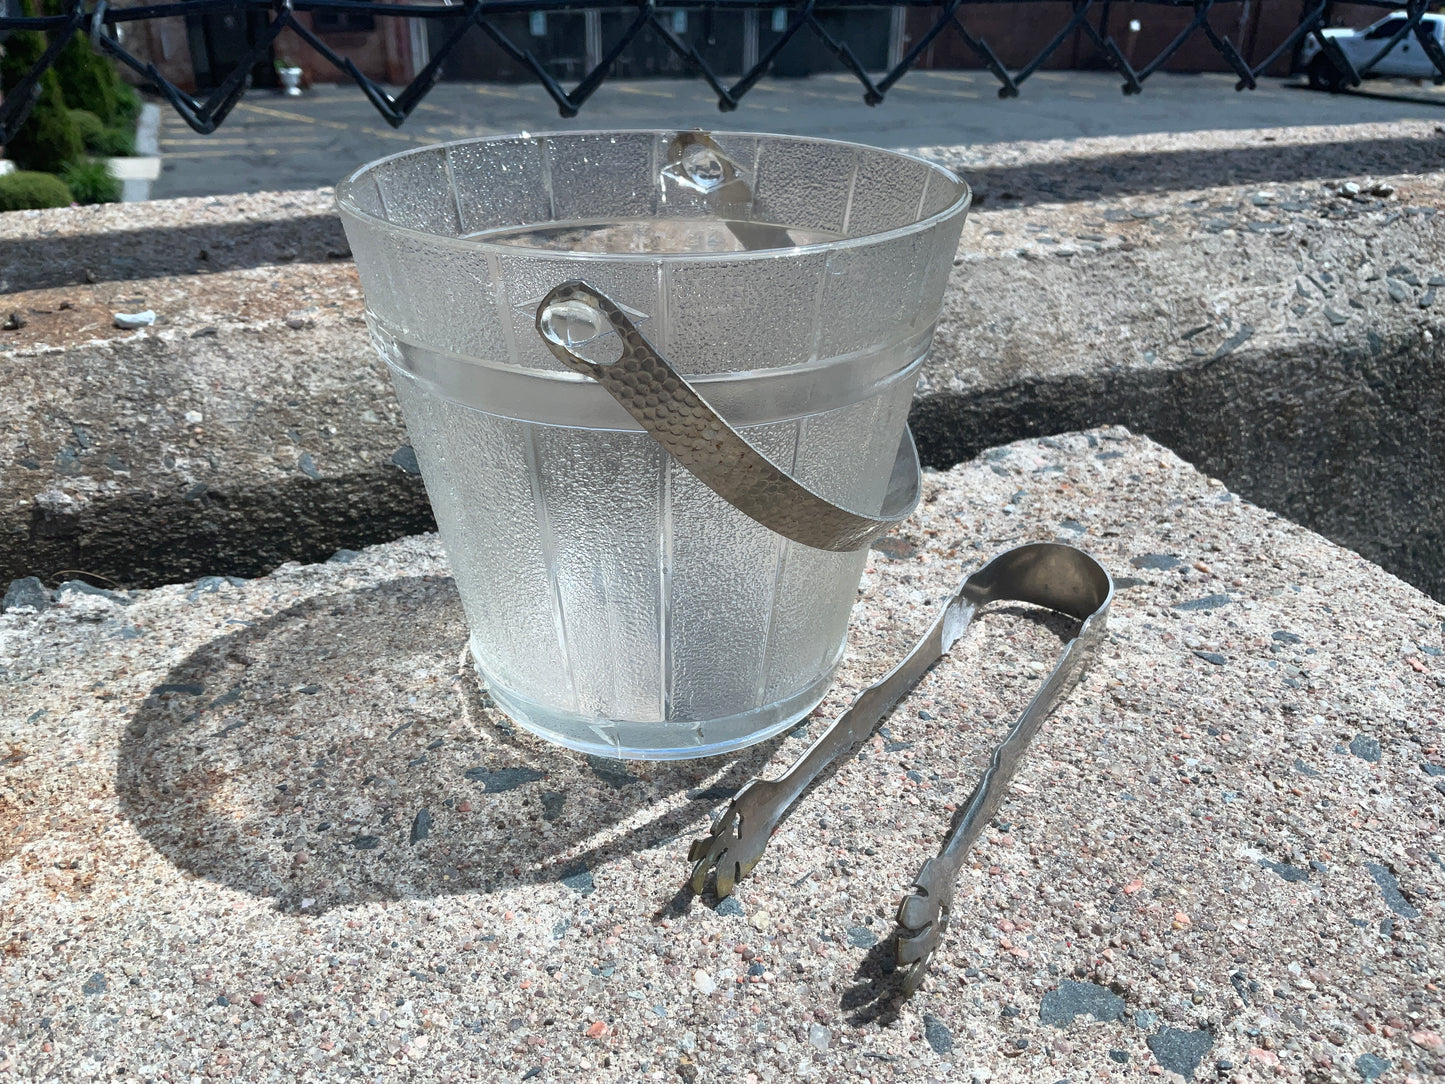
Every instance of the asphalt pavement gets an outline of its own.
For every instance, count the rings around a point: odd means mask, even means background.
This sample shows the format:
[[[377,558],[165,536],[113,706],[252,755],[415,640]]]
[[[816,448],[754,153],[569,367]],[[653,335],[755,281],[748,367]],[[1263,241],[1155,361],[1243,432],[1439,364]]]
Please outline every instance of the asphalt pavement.
[[[440,83],[399,130],[387,125],[353,84],[324,84],[293,98],[269,91],[251,91],[216,134],[198,136],[167,108],[161,126],[162,172],[151,193],[156,198],[309,188],[332,184],[352,168],[387,154],[448,139],[526,131],[705,127],[833,137],[898,148],[1173,131],[1378,122],[1402,119],[1445,119],[1445,91],[1404,81],[1372,81],[1360,92],[1337,94],[1309,91],[1294,81],[1267,80],[1254,91],[1235,92],[1233,76],[1157,74],[1140,96],[1123,96],[1117,76],[1099,72],[1040,72],[1024,86],[1021,98],[1000,100],[993,78],[983,71],[911,71],[876,108],[865,105],[860,85],[847,73],[761,81],[734,112],[722,114],[702,80],[637,80],[604,83],[575,119],[562,119],[541,87],[527,84]]]

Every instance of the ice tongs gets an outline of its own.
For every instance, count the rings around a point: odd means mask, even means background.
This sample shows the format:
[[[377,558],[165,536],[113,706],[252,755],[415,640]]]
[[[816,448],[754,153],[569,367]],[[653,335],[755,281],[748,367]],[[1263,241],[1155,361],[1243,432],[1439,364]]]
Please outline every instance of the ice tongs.
[[[901,982],[905,997],[918,988],[949,920],[955,883],[966,855],[999,806],[1018,765],[1040,725],[1075,684],[1105,631],[1113,587],[1109,574],[1096,560],[1076,548],[1058,543],[1034,543],[1007,550],[967,577],[914,650],[884,677],[864,691],[781,777],[774,780],[753,779],[744,785],[714,824],[708,837],[694,841],[688,856],[694,863],[692,889],[701,892],[709,869],[716,867],[716,890],[724,898],[755,867],[776,827],[806,789],[826,767],[861,744],[880,721],[965,632],[980,607],[995,601],[1025,602],[1060,612],[1083,622],[1076,636],[1066,645],[1058,663],[990,759],[982,777],[962,807],[940,854],[924,863],[898,909],[897,965],[909,968]]]
[[[898,963],[912,966],[904,980],[905,994],[917,988],[946,925],[957,874],[969,849],[997,808],[1023,754],[1040,725],[1075,682],[1104,631],[1113,586],[1107,571],[1087,553],[1061,543],[1034,543],[1003,552],[965,579],[920,643],[891,672],[864,692],[779,779],[747,782],[714,824],[710,836],[692,844],[692,887],[699,892],[714,865],[718,895],[725,896],[759,861],[772,832],[806,789],[827,766],[856,746],[965,632],[979,608],[996,600],[1030,603],[1072,616],[1083,623],[1050,675],[999,747],[957,819],[940,855],[925,862],[899,909]],[[721,418],[681,373],[656,351],[612,299],[584,281],[568,281],[552,289],[536,309],[536,328],[551,352],[570,369],[596,379],[672,457],[740,511],[785,537],[812,547],[836,551],[858,550],[906,518],[919,498],[917,450],[905,429],[882,512],[869,516],[836,505],[781,470]],[[621,340],[617,359],[592,361],[571,349],[611,332]]]

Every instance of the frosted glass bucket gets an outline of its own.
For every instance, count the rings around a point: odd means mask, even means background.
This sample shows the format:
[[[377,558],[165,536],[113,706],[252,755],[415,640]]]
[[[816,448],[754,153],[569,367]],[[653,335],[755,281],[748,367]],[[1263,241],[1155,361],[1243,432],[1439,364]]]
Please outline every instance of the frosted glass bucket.
[[[844,507],[877,515],[890,482],[920,365],[930,343],[968,204],[968,189],[953,173],[918,158],[839,142],[767,135],[675,132],[555,133],[462,141],[405,152],[365,166],[339,184],[336,197],[362,282],[372,343],[388,364],[468,620],[472,657],[496,704],[524,728],[571,748],[616,758],[672,759],[712,755],[761,741],[803,718],[824,696],[839,662],[867,551],[831,552],[793,542],[747,517],[682,467],[598,383],[563,366],[537,332],[537,306],[560,283],[580,279],[606,294],[719,414],[779,468]]]

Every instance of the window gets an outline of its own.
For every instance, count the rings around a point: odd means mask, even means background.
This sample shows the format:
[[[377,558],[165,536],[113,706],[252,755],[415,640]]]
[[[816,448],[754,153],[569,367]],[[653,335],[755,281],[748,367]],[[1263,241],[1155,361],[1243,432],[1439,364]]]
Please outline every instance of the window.
[[[322,33],[341,33],[370,31],[375,29],[375,19],[370,13],[350,11],[333,8],[312,11],[312,26],[315,31]]]
[[[1407,19],[1401,15],[1385,19],[1378,24],[1365,35],[1367,40],[1390,39],[1406,25]]]

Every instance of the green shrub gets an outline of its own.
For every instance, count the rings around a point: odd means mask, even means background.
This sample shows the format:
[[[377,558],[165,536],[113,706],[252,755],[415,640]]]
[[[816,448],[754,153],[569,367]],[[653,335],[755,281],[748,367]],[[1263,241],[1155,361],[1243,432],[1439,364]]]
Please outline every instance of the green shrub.
[[[95,156],[114,157],[129,156],[135,153],[133,128],[121,126],[106,126],[96,114],[84,109],[70,109],[69,113],[72,121],[80,133],[85,149]]]
[[[81,137],[84,146],[88,149],[92,149],[95,141],[101,138],[106,126],[99,116],[90,110],[78,108],[70,108],[68,112],[72,122]]]
[[[118,78],[115,87],[117,103],[117,114],[114,123],[133,131],[140,114],[143,103],[139,93],[129,84]]]
[[[69,38],[56,60],[55,67],[61,91],[68,106],[88,110],[96,114],[105,125],[114,124],[119,117],[115,87],[119,80],[110,62],[93,51],[85,34],[75,34]]]
[[[122,192],[122,183],[111,171],[108,163],[99,159],[68,163],[61,175],[61,179],[73,195],[76,203],[93,204],[119,202]]]
[[[61,179],[52,174],[26,171],[17,171],[0,176],[0,212],[7,211],[68,206],[74,201],[71,191]]]
[[[82,108],[97,114],[106,127],[128,127],[132,129],[139,112],[140,100],[135,91],[119,77],[114,62],[106,55],[92,48],[88,36],[76,33],[68,39],[56,61],[55,67],[66,104],[73,108]],[[64,14],[68,4],[62,0],[22,0],[22,6],[29,10],[51,15]]]
[[[38,85],[40,93],[26,121],[5,148],[5,154],[23,170],[59,173],[68,162],[80,159],[83,154],[83,144],[66,108],[56,73],[53,69],[43,75]],[[44,39],[38,32],[16,31],[4,42],[4,53],[0,60],[0,92],[8,96],[45,50]]]
[[[117,126],[104,128],[100,135],[88,148],[94,154],[105,157],[120,157],[133,156],[135,152],[135,134],[133,128]]]

